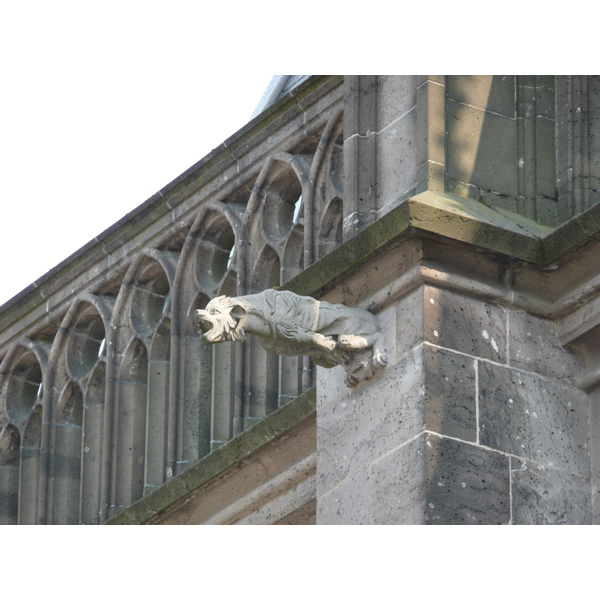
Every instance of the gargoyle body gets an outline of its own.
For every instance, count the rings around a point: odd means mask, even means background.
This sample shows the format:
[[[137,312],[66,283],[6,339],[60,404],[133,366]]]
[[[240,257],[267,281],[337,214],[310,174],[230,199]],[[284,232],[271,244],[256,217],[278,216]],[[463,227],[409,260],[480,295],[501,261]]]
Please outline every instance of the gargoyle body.
[[[380,325],[376,316],[366,310],[318,301],[310,297],[300,296],[288,291],[267,290],[257,294],[235,297],[220,296],[210,301],[204,310],[197,310],[195,314],[197,323],[204,333],[203,340],[208,343],[245,340],[246,334],[252,334],[258,337],[262,346],[273,353],[287,356],[310,355],[316,364],[328,368],[340,365],[346,370],[346,385],[353,387],[362,381],[373,377],[378,370],[387,364],[387,357]]]

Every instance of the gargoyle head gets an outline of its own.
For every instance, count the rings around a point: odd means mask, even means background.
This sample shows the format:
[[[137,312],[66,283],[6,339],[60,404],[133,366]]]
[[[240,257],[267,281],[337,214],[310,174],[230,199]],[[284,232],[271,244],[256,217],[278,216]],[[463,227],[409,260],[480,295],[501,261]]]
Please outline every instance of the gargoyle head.
[[[245,337],[243,329],[241,326],[241,320],[246,314],[246,310],[233,298],[225,296],[220,296],[210,301],[204,310],[200,309],[195,311],[196,323],[203,332],[203,341],[210,343],[214,343],[228,341],[244,341]]]

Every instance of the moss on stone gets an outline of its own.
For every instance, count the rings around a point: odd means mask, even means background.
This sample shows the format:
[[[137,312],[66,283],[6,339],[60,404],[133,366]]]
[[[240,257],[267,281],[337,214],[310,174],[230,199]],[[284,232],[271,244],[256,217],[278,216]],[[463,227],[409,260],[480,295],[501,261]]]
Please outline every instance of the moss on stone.
[[[315,413],[316,409],[316,390],[312,388],[269,415],[232,440],[192,465],[182,473],[108,520],[106,524],[142,524],[217,477],[241,460],[246,458]]]
[[[555,229],[541,225],[520,215],[504,210],[492,208],[477,201],[450,193],[440,193],[429,190],[410,199],[367,227],[285,284],[280,288],[304,295],[317,296],[325,286],[346,275],[350,270],[359,268],[360,264],[400,235],[410,230],[429,232],[541,266],[547,265],[600,231],[600,205],[595,206]]]

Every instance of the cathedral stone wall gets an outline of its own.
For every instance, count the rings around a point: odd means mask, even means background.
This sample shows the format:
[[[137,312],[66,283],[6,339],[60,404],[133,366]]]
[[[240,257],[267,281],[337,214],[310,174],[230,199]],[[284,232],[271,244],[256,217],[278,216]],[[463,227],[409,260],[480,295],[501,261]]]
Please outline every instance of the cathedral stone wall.
[[[600,379],[600,264],[597,260],[600,220],[596,183],[597,77],[451,76],[310,77],[139,208],[0,308],[0,523],[11,523],[494,524],[596,523],[599,458],[597,392]],[[287,357],[267,353],[251,335],[247,341],[205,345],[193,316],[214,297],[252,294],[273,287],[374,312],[382,324],[389,356],[387,367],[371,380],[347,389],[342,368],[317,368],[307,356]]]

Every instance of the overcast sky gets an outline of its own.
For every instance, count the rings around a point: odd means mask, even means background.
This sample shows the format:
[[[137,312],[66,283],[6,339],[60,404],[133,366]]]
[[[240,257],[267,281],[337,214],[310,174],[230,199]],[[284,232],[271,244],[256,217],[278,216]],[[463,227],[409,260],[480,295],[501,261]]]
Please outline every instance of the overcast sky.
[[[0,207],[0,250],[3,270],[0,280],[0,305],[154,194],[244,125],[250,118],[274,74],[267,65],[254,64],[251,71],[240,57],[237,71],[231,70],[233,51],[227,40],[211,33],[212,19],[200,2],[165,2],[160,10],[153,2],[57,2],[1,2],[0,7]]]

